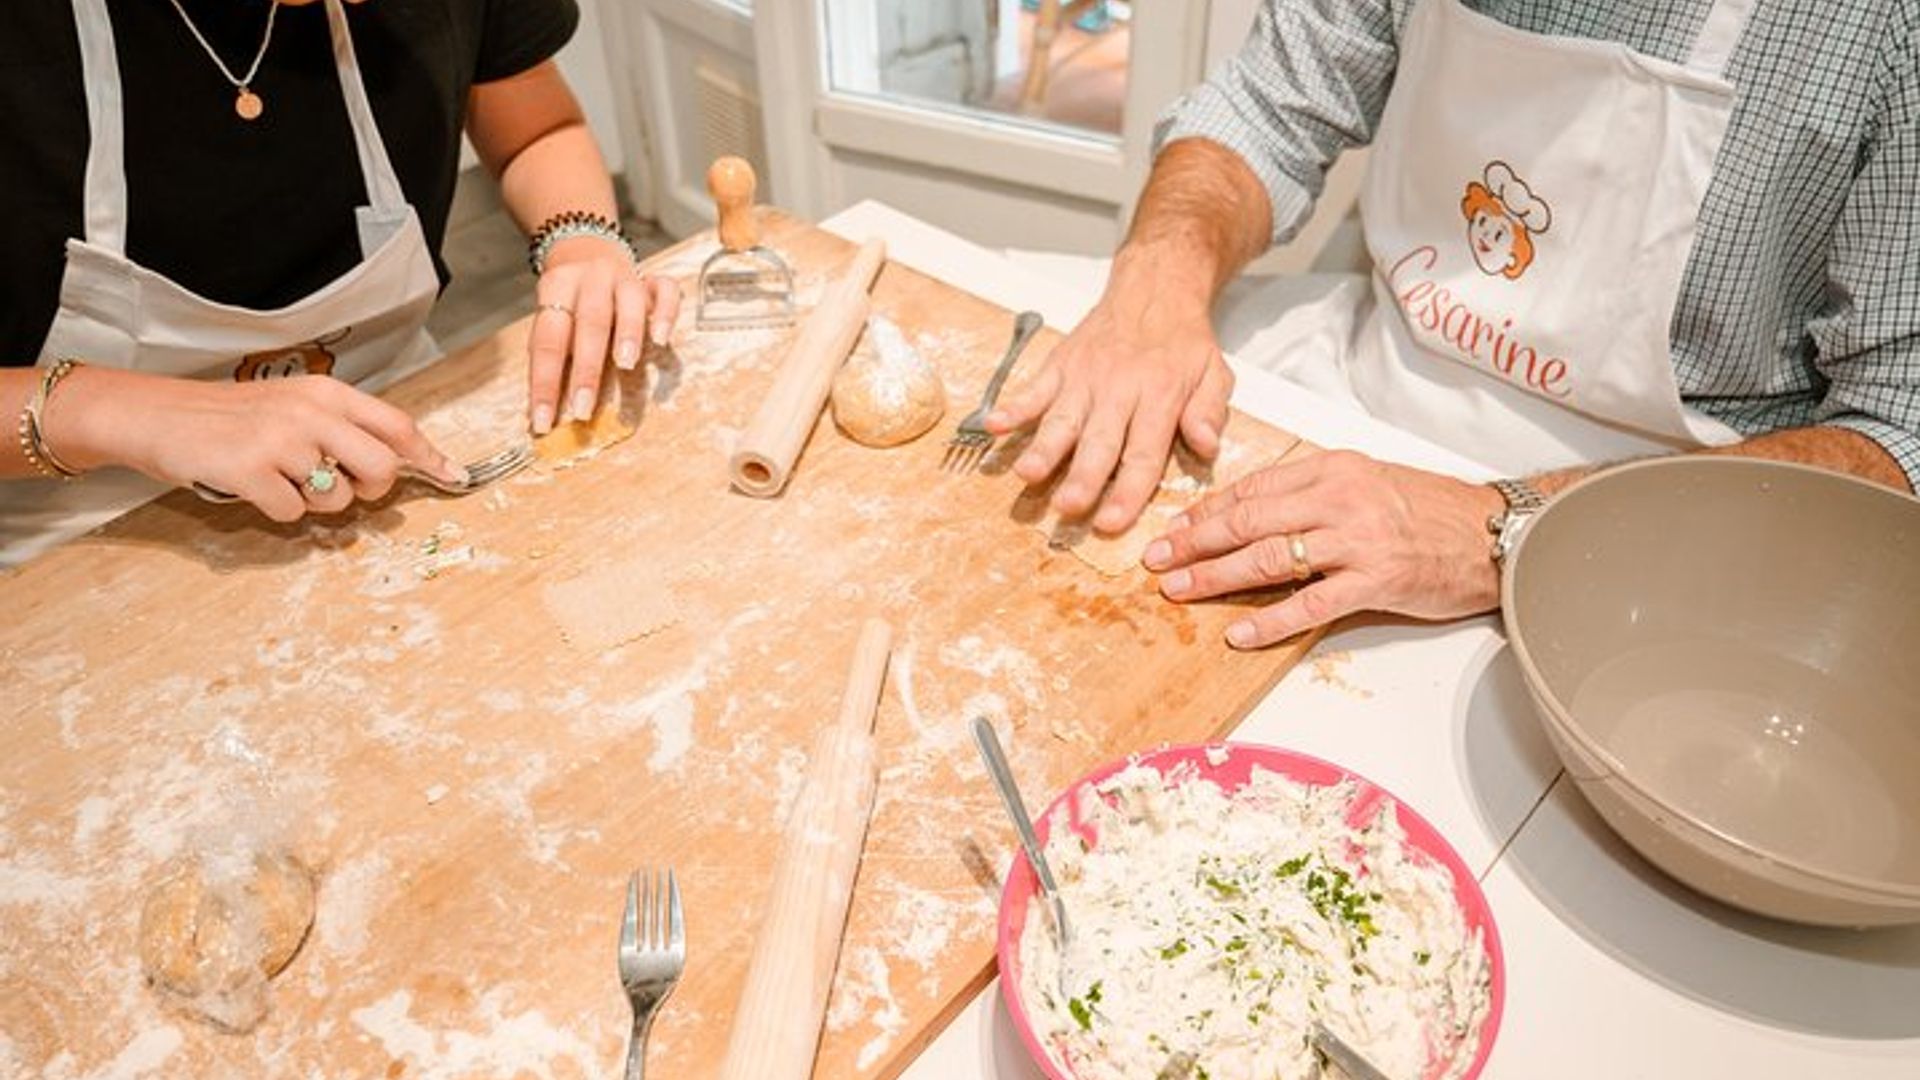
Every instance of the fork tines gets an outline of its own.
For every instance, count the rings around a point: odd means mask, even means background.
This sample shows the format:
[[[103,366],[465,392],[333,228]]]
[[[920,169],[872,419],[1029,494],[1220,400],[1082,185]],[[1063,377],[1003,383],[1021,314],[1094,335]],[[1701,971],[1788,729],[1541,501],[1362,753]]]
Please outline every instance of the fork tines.
[[[946,470],[965,473],[977,467],[993,444],[993,438],[986,433],[961,430],[956,432],[946,445],[941,467]]]
[[[531,462],[534,456],[533,445],[530,440],[522,440],[487,457],[467,464],[469,489],[481,487],[517,472]]]
[[[685,931],[680,894],[673,870],[635,871],[630,877],[618,951],[618,974],[632,1007],[633,1021],[625,1074],[628,1080],[641,1080],[644,1076],[645,1043],[654,1017],[665,998],[674,990],[684,969],[686,956]]]
[[[634,871],[630,878],[620,941],[623,981],[627,981],[625,969],[629,953],[662,952],[684,952],[685,935],[681,897],[674,871],[668,867],[665,871]]]

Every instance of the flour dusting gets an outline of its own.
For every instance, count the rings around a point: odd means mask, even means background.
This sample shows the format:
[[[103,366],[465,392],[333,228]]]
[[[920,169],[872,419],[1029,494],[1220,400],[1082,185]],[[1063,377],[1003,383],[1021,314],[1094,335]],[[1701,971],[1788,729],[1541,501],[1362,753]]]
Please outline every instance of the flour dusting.
[[[842,958],[834,996],[826,1021],[829,1031],[844,1031],[863,1021],[872,1025],[877,1033],[859,1050],[856,1065],[862,1069],[871,1067],[905,1028],[906,1017],[892,991],[890,967],[879,949],[871,945],[860,945]]]
[[[184,1040],[179,1028],[170,1025],[147,1030],[134,1037],[112,1061],[89,1075],[86,1080],[136,1080],[156,1073],[183,1046]]]
[[[340,957],[354,957],[363,951],[369,941],[371,921],[390,890],[390,867],[386,858],[377,851],[362,854],[350,860],[326,876],[319,890],[314,931],[326,951]]]
[[[591,1046],[575,1033],[559,1026],[535,1008],[509,1013],[509,991],[496,987],[477,1000],[476,1030],[430,1028],[412,1015],[412,992],[402,989],[350,1014],[356,1027],[378,1041],[390,1057],[411,1063],[408,1075],[419,1080],[473,1080],[482,1076],[510,1080],[529,1075],[552,1080],[558,1075],[600,1076],[606,1068]],[[574,1069],[557,1074],[554,1067],[562,1062],[572,1062]]]
[[[1039,705],[1045,700],[1048,682],[1036,660],[1026,651],[1005,642],[989,643],[982,635],[969,635],[941,646],[939,657],[943,664],[1013,688],[1030,705]]]

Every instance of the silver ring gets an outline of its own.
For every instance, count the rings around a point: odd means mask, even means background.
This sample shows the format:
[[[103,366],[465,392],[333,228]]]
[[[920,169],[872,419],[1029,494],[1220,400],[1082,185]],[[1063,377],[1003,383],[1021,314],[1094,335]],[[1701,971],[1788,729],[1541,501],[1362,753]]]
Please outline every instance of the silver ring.
[[[557,303],[538,303],[535,311],[550,311],[560,313],[571,319],[575,313],[569,305]]]
[[[1287,549],[1292,561],[1292,576],[1295,581],[1304,581],[1312,577],[1314,573],[1303,536],[1299,534],[1287,534]]]
[[[324,495],[332,491],[337,485],[339,477],[335,469],[337,461],[329,456],[323,455],[320,462],[310,470],[302,486],[311,493],[318,495]]]

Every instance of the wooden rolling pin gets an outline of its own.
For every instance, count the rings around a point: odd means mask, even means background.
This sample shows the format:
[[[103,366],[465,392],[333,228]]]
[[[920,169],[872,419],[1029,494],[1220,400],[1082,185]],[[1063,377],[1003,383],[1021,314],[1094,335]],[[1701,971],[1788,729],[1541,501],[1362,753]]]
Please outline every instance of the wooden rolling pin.
[[[872,238],[860,247],[848,271],[832,285],[807,319],[776,376],[766,399],[740,438],[729,464],[733,484],[748,495],[765,498],[775,496],[785,487],[794,464],[820,416],[839,366],[844,362],[864,328],[870,305],[868,291],[886,256],[883,242]]]
[[[812,752],[807,776],[788,819],[764,921],[760,927],[741,999],[735,1013],[720,1080],[809,1080],[813,1066],[877,782],[876,759],[872,727],[890,651],[891,629],[877,618],[866,623],[857,644],[837,724],[819,735]]]

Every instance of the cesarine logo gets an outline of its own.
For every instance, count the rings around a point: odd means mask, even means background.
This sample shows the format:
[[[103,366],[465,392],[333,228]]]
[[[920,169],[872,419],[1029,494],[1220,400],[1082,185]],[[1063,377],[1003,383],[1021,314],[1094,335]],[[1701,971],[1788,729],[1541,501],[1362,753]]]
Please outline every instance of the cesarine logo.
[[[1536,256],[1533,237],[1549,230],[1553,212],[1506,163],[1496,160],[1484,167],[1483,181],[1469,182],[1460,207],[1467,223],[1468,246],[1476,266],[1486,275],[1518,280],[1526,271]]]

